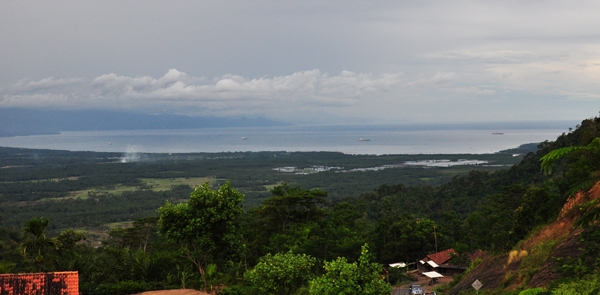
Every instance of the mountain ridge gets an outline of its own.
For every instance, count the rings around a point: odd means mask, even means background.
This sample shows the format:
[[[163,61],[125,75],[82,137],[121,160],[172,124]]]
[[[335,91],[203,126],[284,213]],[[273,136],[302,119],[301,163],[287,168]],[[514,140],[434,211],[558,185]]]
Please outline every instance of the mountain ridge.
[[[260,127],[291,126],[289,123],[271,120],[260,117],[254,118],[194,117],[181,115],[163,114],[154,115],[129,112],[125,112],[94,110],[70,111],[29,109],[0,109],[0,136],[12,136],[29,135],[50,134],[68,131],[128,130],[157,129],[184,129],[207,128],[238,127]]]

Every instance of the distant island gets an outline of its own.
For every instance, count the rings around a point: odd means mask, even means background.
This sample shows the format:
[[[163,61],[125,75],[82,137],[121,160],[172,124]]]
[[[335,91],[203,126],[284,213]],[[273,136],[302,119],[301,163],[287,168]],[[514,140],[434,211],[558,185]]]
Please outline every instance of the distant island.
[[[238,127],[260,127],[288,126],[292,124],[261,118],[250,118],[196,117],[167,114],[144,114],[138,113],[95,110],[66,111],[62,110],[48,110],[7,108],[9,109],[0,109],[0,137],[48,134],[54,134],[65,131],[123,130],[162,129],[184,129],[207,128]]]

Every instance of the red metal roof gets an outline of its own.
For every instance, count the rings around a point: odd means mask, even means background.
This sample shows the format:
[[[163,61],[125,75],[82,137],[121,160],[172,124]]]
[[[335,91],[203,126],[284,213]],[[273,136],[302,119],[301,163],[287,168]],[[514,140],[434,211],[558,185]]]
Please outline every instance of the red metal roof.
[[[440,265],[445,263],[450,260],[453,254],[456,255],[456,251],[452,248],[445,250],[435,253],[427,255],[428,259],[433,261],[437,264]]]

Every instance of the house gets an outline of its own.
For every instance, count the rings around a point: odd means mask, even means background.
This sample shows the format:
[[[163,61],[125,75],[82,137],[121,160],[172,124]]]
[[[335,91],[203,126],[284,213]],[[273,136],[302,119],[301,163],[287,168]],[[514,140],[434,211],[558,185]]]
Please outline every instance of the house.
[[[466,266],[461,266],[450,263],[450,261],[453,256],[459,254],[452,248],[450,248],[439,252],[427,255],[426,257],[418,261],[417,266],[418,272],[422,274],[430,272],[436,272],[442,275],[447,276],[451,276],[455,274],[460,273],[466,270]]]

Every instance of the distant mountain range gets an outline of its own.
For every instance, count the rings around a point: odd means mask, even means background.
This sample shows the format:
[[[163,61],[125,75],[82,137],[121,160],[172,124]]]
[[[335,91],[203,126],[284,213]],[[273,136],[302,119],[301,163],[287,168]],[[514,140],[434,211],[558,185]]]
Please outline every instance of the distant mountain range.
[[[124,112],[105,111],[95,110],[73,111],[49,110],[19,109],[0,109],[0,136],[34,135],[39,134],[50,134],[65,131],[123,130],[162,129],[185,129],[231,127],[255,127],[288,126],[292,124],[260,118],[253,119],[245,118],[197,117],[164,114],[154,115]]]

